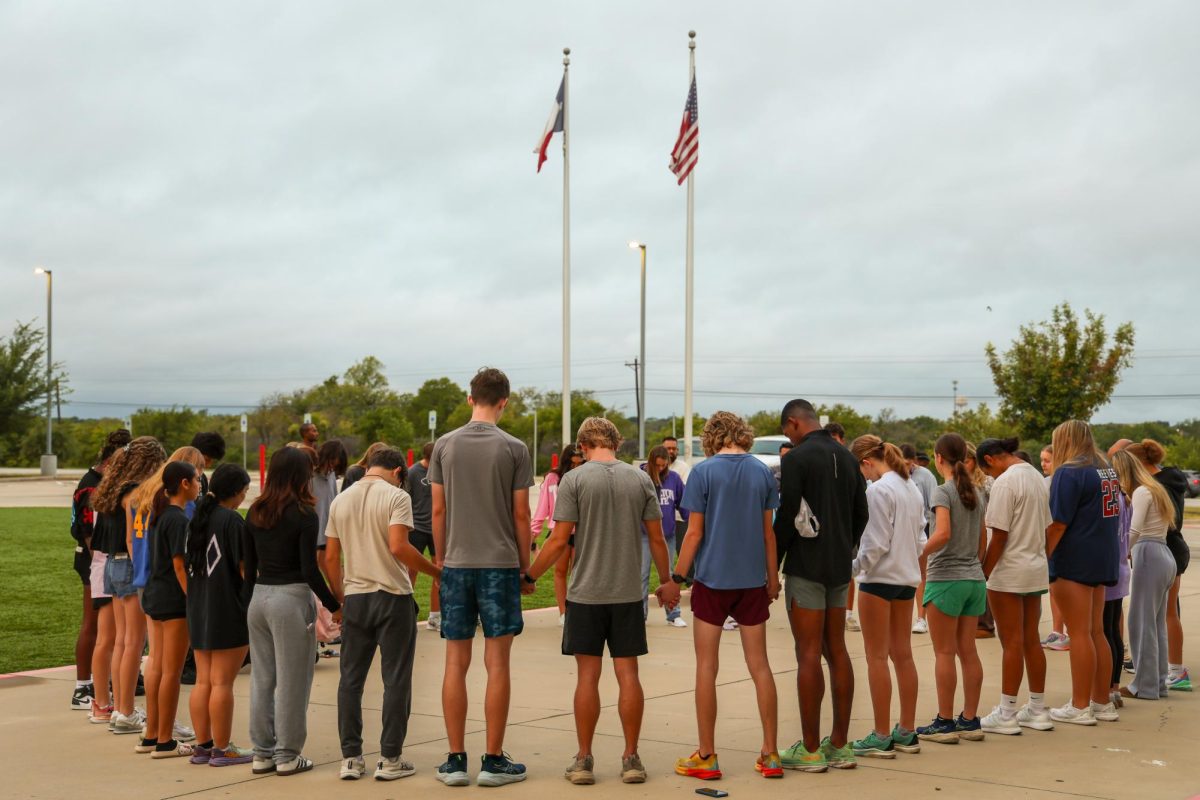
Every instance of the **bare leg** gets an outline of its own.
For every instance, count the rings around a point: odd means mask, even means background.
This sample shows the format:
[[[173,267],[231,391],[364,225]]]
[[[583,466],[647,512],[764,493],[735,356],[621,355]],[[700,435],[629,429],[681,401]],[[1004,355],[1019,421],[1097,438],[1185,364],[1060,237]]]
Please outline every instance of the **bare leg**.
[[[710,624],[694,617],[693,634],[696,662],[695,697],[697,713],[698,735],[698,746],[701,755],[709,755],[715,752],[715,728],[717,712],[716,680],[719,669],[719,647],[722,630],[721,626]]]
[[[151,739],[156,739],[157,735],[159,714],[159,691],[162,675],[163,623],[148,619],[149,643],[149,655],[145,664],[144,682],[145,684],[146,736]]]
[[[626,758],[637,753],[641,727],[644,714],[644,695],[638,672],[638,662],[636,657],[613,658],[615,672],[619,687],[618,710],[626,746],[621,757]],[[599,712],[599,706],[597,702],[597,719]],[[595,698],[599,700],[598,690]]]
[[[1183,648],[1184,634],[1179,612],[1179,596],[1182,577],[1177,575],[1169,591],[1166,609],[1166,623],[1168,647],[1168,660],[1170,664],[1182,665],[1184,663]]]
[[[1050,602],[1052,621],[1052,631],[1064,636],[1067,630],[1066,623],[1066,619],[1062,611],[1058,600],[1052,590],[1050,596]]]
[[[97,613],[97,637],[93,652],[92,671],[96,705],[102,707],[112,706],[112,697],[109,691],[109,686],[111,671],[111,661],[115,643],[115,624],[113,603],[107,603]]]
[[[740,626],[739,631],[746,664],[755,686],[756,696],[763,732],[762,754],[766,755],[778,751],[778,706],[777,689],[770,666],[766,646],[766,623],[752,626]]]
[[[173,728],[175,723],[180,689],[180,678],[184,661],[188,647],[188,633],[185,619],[176,619],[162,622],[161,677],[158,689],[158,702],[157,737],[160,744],[170,741],[173,737]]]
[[[940,611],[935,604],[930,603],[927,612],[929,632],[935,653],[935,678],[938,707],[938,715],[944,719],[954,719],[953,710],[957,686],[957,671],[956,658],[958,654],[958,618],[949,616]]]
[[[1023,621],[1026,598],[1016,594],[1007,592],[988,591],[989,597],[1002,650],[1001,694],[1015,696],[1019,693],[1026,659],[1025,644],[1028,632]],[[1042,652],[1044,681],[1044,654]],[[1040,645],[1037,649],[1041,653]]]
[[[136,594],[113,602],[118,607],[117,613],[124,617],[123,649],[116,683],[120,686],[118,694],[122,701],[117,710],[126,715],[132,714],[135,702],[137,679],[141,667],[142,655],[146,642],[146,618],[140,606],[139,600]]]
[[[958,654],[962,670],[964,695],[963,716],[967,719],[973,719],[978,716],[978,709],[983,679],[983,668],[977,652],[975,633],[978,627],[979,616],[964,616],[958,618],[957,634],[958,638]]]
[[[891,702],[892,684],[888,659],[892,635],[891,602],[864,591],[860,601],[859,616],[868,671],[868,679],[874,718],[874,731],[881,736],[889,736],[891,728]],[[906,619],[906,632],[911,626]]]
[[[445,669],[442,690],[443,717],[446,727],[450,752],[465,752],[465,730],[468,699],[466,681],[466,675],[471,662],[473,640],[447,640],[445,650]]]
[[[833,725],[831,733],[831,745],[839,748],[845,746],[848,740],[854,688],[854,680],[852,664],[845,643],[845,608],[830,608],[825,611],[826,618],[824,628],[823,652],[829,666],[833,711]]]
[[[212,687],[209,702],[208,715],[210,727],[210,737],[217,748],[226,749],[230,744],[234,704],[233,685],[237,675],[243,665],[247,647],[210,651],[209,655],[211,660],[210,677]],[[198,665],[201,651],[196,651]],[[193,713],[193,725],[196,726],[196,719]]]
[[[83,599],[81,623],[75,646],[75,659],[77,680],[84,681],[92,678],[92,664],[97,635],[97,621],[98,613],[93,607],[90,584],[83,584]]]
[[[895,670],[900,709],[899,725],[909,731],[914,731],[919,679],[911,648],[911,638],[912,600],[891,600],[891,631],[889,643],[889,653]]]
[[[127,708],[131,714],[133,705],[132,698],[126,705],[121,678],[121,670],[124,654],[126,633],[125,629],[127,618],[122,604],[123,600],[114,597],[110,605],[112,611],[115,633],[111,652],[110,675],[109,679],[112,687],[112,703],[115,711],[123,713],[121,708]],[[136,595],[133,600],[137,602]]]
[[[1090,634],[1095,655],[1090,700],[1102,704],[1108,703],[1110,696],[1112,653],[1103,629],[1103,614],[1105,586],[1091,588],[1090,595]]]
[[[788,611],[795,647],[798,666],[797,683],[803,743],[808,752],[816,752],[820,742],[821,709],[825,691],[824,673],[821,664],[822,647],[826,620],[825,610],[804,609],[792,604]]]
[[[603,657],[598,656],[576,655],[577,673],[577,682],[574,698],[574,715],[577,734],[578,748],[577,757],[584,757],[592,754],[592,747],[595,730],[600,714],[600,698],[598,686],[602,670]]]
[[[1063,578],[1059,578],[1051,584],[1051,598],[1056,600],[1066,627],[1073,633],[1070,651],[1072,694],[1071,704],[1077,709],[1088,709],[1094,680],[1097,673],[1097,653],[1090,629],[1092,617],[1091,600],[1092,588]],[[1104,682],[1106,696],[1111,676],[1106,674]],[[1106,660],[1104,670],[1108,671]]]
[[[189,709],[191,721],[198,742],[206,742],[214,739],[210,714],[212,690],[212,651],[194,650],[196,669],[196,680],[189,697]]]
[[[487,753],[497,755],[502,753],[510,701],[511,688],[510,671],[510,654],[514,636],[510,634],[503,637],[485,638],[485,649],[484,653],[487,682],[485,698],[485,709]]]
[[[1023,598],[1023,606],[1022,623],[1024,631],[1023,650],[1029,691],[1036,694],[1044,694],[1045,688],[1047,666],[1046,655],[1040,644],[1039,623],[1042,603],[1040,596],[1028,596]]]

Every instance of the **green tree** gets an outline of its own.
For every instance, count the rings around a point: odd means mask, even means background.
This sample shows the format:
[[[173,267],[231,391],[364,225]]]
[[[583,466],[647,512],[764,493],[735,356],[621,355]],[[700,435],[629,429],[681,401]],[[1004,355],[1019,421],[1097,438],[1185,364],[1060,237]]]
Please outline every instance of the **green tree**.
[[[947,429],[958,433],[968,441],[977,444],[986,438],[1006,438],[1017,434],[1014,423],[1000,419],[985,403],[980,403],[976,408],[958,411],[947,424]]]
[[[63,393],[68,378],[59,363],[54,363],[47,383],[45,335],[43,330],[33,327],[33,323],[18,322],[8,337],[0,337],[0,463],[14,456],[31,420],[37,417],[48,390],[57,387]]]
[[[354,430],[365,444],[382,441],[403,449],[414,443],[414,431],[403,410],[395,405],[381,405],[370,409],[357,417]]]
[[[431,410],[437,412],[437,432],[444,432],[457,427],[470,418],[469,408],[464,418],[460,413],[456,418],[463,417],[457,425],[452,423],[451,418],[460,405],[466,406],[467,392],[446,376],[425,381],[408,404],[408,417],[414,431],[428,431],[428,415]]]
[[[1024,437],[1046,440],[1055,426],[1068,419],[1088,420],[1096,410],[1107,402],[1119,381],[1121,371],[1130,365],[1134,343],[1134,327],[1128,322],[1119,325],[1112,334],[1110,347],[1103,316],[1085,309],[1085,319],[1081,321],[1067,302],[1053,309],[1050,320],[1022,326],[1018,337],[1002,355],[991,342],[986,347],[987,360],[1001,403],[1001,416],[1014,423]]]

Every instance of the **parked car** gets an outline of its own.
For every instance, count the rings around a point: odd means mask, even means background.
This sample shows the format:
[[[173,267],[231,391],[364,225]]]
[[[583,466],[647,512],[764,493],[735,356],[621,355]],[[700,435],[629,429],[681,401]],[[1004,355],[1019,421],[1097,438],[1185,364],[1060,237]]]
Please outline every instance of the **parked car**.
[[[781,435],[757,436],[748,452],[769,467],[773,468],[780,464],[779,451],[781,444],[788,442],[788,437]]]
[[[1187,479],[1186,497],[1190,498],[1195,498],[1200,496],[1200,471],[1190,470],[1182,470]]]

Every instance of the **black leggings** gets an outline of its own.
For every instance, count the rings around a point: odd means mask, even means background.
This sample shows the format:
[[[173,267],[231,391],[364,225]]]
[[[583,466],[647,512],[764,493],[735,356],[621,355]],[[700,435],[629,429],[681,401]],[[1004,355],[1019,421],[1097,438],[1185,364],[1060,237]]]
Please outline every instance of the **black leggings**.
[[[1111,651],[1113,664],[1111,684],[1119,686],[1124,655],[1124,644],[1121,632],[1121,627],[1123,600],[1119,598],[1114,600],[1106,600],[1103,611],[1103,630]]]

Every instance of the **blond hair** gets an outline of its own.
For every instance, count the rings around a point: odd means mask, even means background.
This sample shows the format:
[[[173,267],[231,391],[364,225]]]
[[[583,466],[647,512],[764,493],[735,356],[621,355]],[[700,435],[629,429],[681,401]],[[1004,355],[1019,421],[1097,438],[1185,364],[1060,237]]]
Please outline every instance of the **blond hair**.
[[[1056,427],[1052,435],[1053,457],[1053,465],[1054,471],[1063,466],[1092,466],[1103,469],[1109,465],[1104,456],[1096,447],[1090,426],[1085,422],[1078,420],[1068,420]]]
[[[910,471],[908,463],[899,447],[893,444],[884,442],[876,436],[869,433],[854,439],[850,446],[850,450],[857,460],[861,462],[866,459],[871,459],[883,462],[903,479],[907,480],[910,476]]]
[[[986,485],[987,476],[980,467],[975,443],[966,441],[967,459],[974,463],[974,468],[970,471],[972,482],[977,489],[985,489]]]
[[[1169,527],[1173,527],[1172,521],[1175,517],[1175,507],[1166,489],[1154,478],[1140,458],[1132,451],[1132,447],[1116,452],[1113,457],[1113,467],[1117,474],[1123,492],[1132,499],[1133,491],[1141,486],[1148,490],[1163,520],[1167,521]]]
[[[576,439],[581,447],[608,449],[616,452],[623,440],[621,435],[614,423],[607,419],[600,417],[588,417],[579,426]]]
[[[197,470],[198,474],[203,472],[205,465],[204,455],[197,448],[186,446],[177,449],[170,456],[157,470],[151,477],[142,482],[132,495],[130,504],[131,508],[136,509],[137,515],[149,520],[153,509],[155,499],[163,488],[163,474],[167,463],[182,461],[192,464]]]
[[[702,431],[701,443],[706,456],[711,456],[727,446],[735,446],[745,450],[750,448],[754,440],[754,431],[741,417],[731,412],[717,411],[709,418]]]

